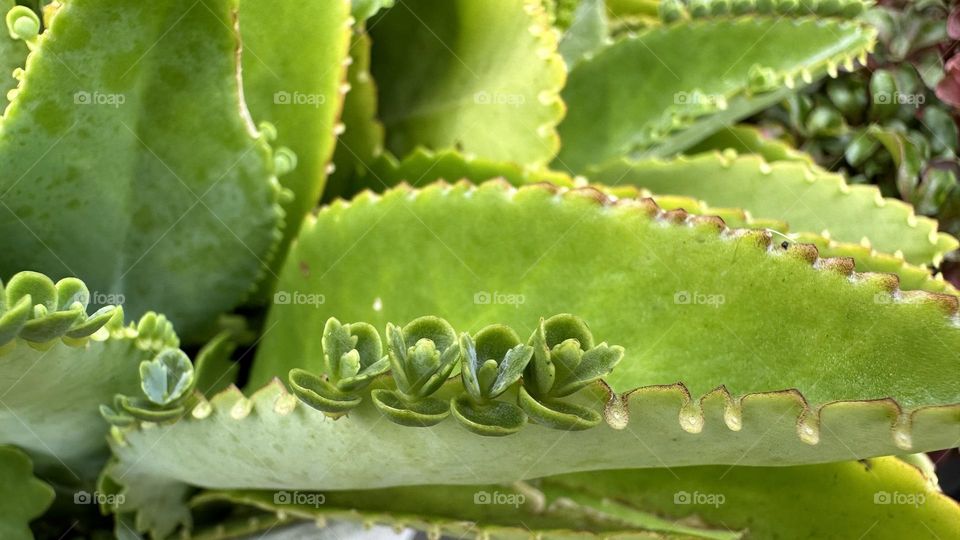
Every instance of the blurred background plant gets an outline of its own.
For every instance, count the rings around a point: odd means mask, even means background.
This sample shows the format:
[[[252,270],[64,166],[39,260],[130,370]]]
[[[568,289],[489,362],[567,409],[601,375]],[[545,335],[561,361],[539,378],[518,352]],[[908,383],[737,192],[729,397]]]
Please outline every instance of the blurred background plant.
[[[879,42],[866,67],[818,83],[754,117],[751,122],[758,124],[767,135],[785,140],[811,155],[819,164],[831,170],[843,172],[854,183],[872,183],[878,185],[885,195],[899,197],[915,206],[918,213],[940,219],[941,228],[955,235],[960,231],[960,201],[957,112],[960,105],[960,56],[956,56],[960,27],[960,6],[940,0],[896,1],[881,0],[862,15],[879,31]],[[953,252],[952,263],[957,263],[957,254]]]

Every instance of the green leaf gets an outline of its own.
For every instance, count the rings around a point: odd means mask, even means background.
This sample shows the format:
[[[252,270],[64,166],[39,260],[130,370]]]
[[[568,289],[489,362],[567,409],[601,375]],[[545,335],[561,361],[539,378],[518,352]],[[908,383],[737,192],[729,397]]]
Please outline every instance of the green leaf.
[[[556,155],[560,145],[555,129],[565,110],[558,95],[565,78],[564,63],[557,51],[557,39],[538,0],[452,0],[439,3],[428,0],[406,0],[384,13],[369,27],[373,39],[372,72],[380,88],[380,114],[387,131],[387,148],[397,155],[405,155],[420,145],[437,151],[454,148],[479,157],[525,164],[545,163]]]
[[[240,367],[240,363],[231,361],[231,356],[238,345],[229,331],[220,333],[197,353],[195,365],[195,371],[196,389],[206,396],[211,396],[225,389],[235,382]]]
[[[34,537],[29,527],[29,522],[43,514],[52,503],[55,495],[53,488],[33,476],[33,466],[29,457],[17,448],[6,446],[0,446],[0,537],[9,540],[33,540]]]
[[[383,152],[384,144],[384,129],[377,116],[377,87],[369,71],[371,42],[364,26],[354,29],[350,47],[350,64],[347,75],[348,92],[345,96],[341,121],[344,130],[338,137],[333,158],[334,170],[329,175],[323,199],[332,200],[338,197],[348,198],[360,190],[364,183],[375,182],[374,187],[380,190],[380,183],[369,179],[368,169]]]
[[[162,352],[149,361],[145,361],[140,364],[141,387],[144,393],[153,404],[163,406],[170,404],[184,396],[192,387],[195,381],[193,366],[186,354],[178,349],[169,349]]]
[[[410,428],[382,421],[373,406],[366,403],[336,421],[301,405],[276,382],[247,398],[234,389],[219,395],[182,421],[153,428],[124,428],[113,445],[117,457],[105,474],[124,485],[122,512],[138,512],[138,526],[164,537],[190,518],[184,506],[190,483],[212,489],[317,490],[327,498],[315,505],[300,492],[301,508],[276,490],[259,500],[280,504],[285,511],[327,512],[360,511],[352,519],[372,517],[371,512],[394,523],[408,515],[415,526],[427,508],[433,516],[480,521],[480,525],[518,525],[511,505],[472,506],[456,495],[486,490],[476,484],[515,482],[574,470],[647,466],[661,469],[591,473],[540,483],[550,496],[594,496],[590,506],[612,498],[625,508],[682,518],[703,511],[707,522],[727,530],[757,526],[769,531],[786,522],[802,531],[849,521],[840,531],[869,526],[882,512],[905,528],[930,518],[935,531],[949,531],[956,527],[956,504],[935,493],[913,467],[892,457],[868,461],[871,470],[856,462],[783,468],[801,448],[806,453],[816,448],[796,440],[780,439],[786,429],[796,434],[796,422],[773,394],[748,398],[740,433],[719,425],[694,436],[679,430],[675,408],[668,414],[660,410],[668,393],[648,394],[644,403],[636,403],[637,423],[625,431],[602,426],[583,432],[566,432],[527,426],[512,436],[483,440],[451,421],[428,428]],[[752,459],[769,447],[770,457],[764,468],[737,466],[682,467],[669,469],[680,457],[756,465]],[[848,448],[830,436],[823,439],[834,459],[852,458],[851,449],[876,436],[880,431],[850,436]],[[715,510],[698,504],[674,505],[674,497],[680,492],[725,495],[726,503]],[[880,493],[926,496],[925,505],[874,505]],[[370,451],[350,453],[349,466],[331,466],[328,457],[362,445]],[[553,505],[542,505],[536,513],[552,523],[573,511],[544,512]],[[800,499],[826,516],[816,521],[795,508]],[[827,424],[839,434],[853,427],[832,412]],[[375,489],[443,482],[451,487]],[[716,447],[719,440],[742,442],[735,451]],[[723,408],[710,406],[711,417],[719,420]],[[785,484],[796,488],[788,491],[778,489]],[[660,521],[659,530],[672,523]]]
[[[580,60],[591,57],[610,42],[605,1],[601,0],[582,0],[579,4],[573,14],[571,25],[564,33],[559,44],[559,51],[569,68],[575,66]]]
[[[4,108],[9,104],[8,93],[16,88],[19,80],[14,76],[14,71],[23,67],[28,54],[28,46],[22,41],[11,37],[9,33],[0,31],[0,109]],[[0,14],[6,15],[15,5],[14,0],[1,0],[0,5]]]
[[[80,0],[63,5],[31,54],[17,95],[2,117],[0,156],[3,166],[0,236],[10,239],[0,255],[0,274],[6,276],[27,267],[56,276],[82,275],[98,305],[123,302],[128,313],[137,317],[153,307],[169,314],[187,336],[195,336],[220,313],[240,303],[264,268],[276,240],[280,214],[271,150],[253,128],[240,97],[233,0],[212,0],[133,4],[120,0]]]
[[[937,230],[937,221],[915,214],[913,207],[897,199],[884,198],[876,187],[871,185],[848,185],[842,176],[817,167],[795,162],[768,163],[760,157],[751,155],[734,157],[712,153],[670,160],[618,161],[591,173],[591,180],[606,183],[635,185],[657,192],[697,197],[712,205],[738,207],[758,216],[781,218],[788,222],[792,231],[827,232],[821,235],[838,241],[864,244],[885,253],[900,254],[908,261],[915,264],[940,263],[944,254],[960,246],[955,238]]]
[[[865,53],[874,41],[875,31],[861,24],[847,21],[758,16],[747,18],[683,21],[651,29],[635,37],[624,37],[592,58],[574,67],[562,95],[570,110],[559,128],[563,146],[554,166],[577,173],[632,152],[667,156],[695,144],[712,133],[779,100],[792,87],[836,71],[837,66]]]
[[[917,422],[945,423],[941,431],[953,430],[949,414],[930,407],[954,405],[960,396],[943,374],[955,370],[960,339],[956,321],[957,297],[899,290],[895,276],[855,273],[849,260],[819,258],[813,245],[791,244],[786,249],[766,231],[726,230],[718,219],[659,210],[652,202],[625,199],[614,203],[593,189],[565,190],[539,185],[516,190],[495,181],[479,187],[435,185],[419,191],[399,187],[381,196],[369,194],[325,208],[307,225],[280,282],[285,289],[327,294],[323,306],[278,305],[272,310],[251,376],[253,388],[297,366],[314,371],[320,361],[311,338],[336,306],[337,316],[383,325],[429,313],[439,314],[461,329],[499,323],[530,331],[542,316],[565,311],[584,317],[595,335],[626,348],[624,359],[606,380],[620,393],[647,386],[631,396],[670,404],[674,420],[682,407],[684,425],[694,432],[702,427],[701,396],[725,403],[724,393],[709,394],[723,384],[730,393],[728,419],[733,427],[746,420],[736,405],[756,400],[766,412],[781,408],[790,420],[788,432],[769,436],[821,440],[815,453],[826,458],[824,439],[834,435],[817,427],[829,417],[821,407],[834,401],[840,422],[865,423],[876,435],[849,444],[864,455],[888,454],[901,445],[950,446],[949,438],[917,427]],[[370,253],[392,262],[389,273],[373,273],[369,263]],[[924,357],[923,370],[903,365],[902,358]],[[838,425],[833,429],[841,441],[855,432]],[[754,459],[773,458],[764,444]],[[777,454],[777,461],[807,458]],[[657,453],[676,456],[673,448]]]
[[[361,22],[371,17],[382,9],[390,8],[394,6],[396,0],[352,0],[351,5],[351,14],[356,20]]]
[[[549,483],[604,499],[612,498],[621,504],[680,521],[695,517],[699,523],[736,530],[749,529],[751,538],[772,538],[787,535],[792,538],[907,538],[919,535],[934,538],[951,538],[960,534],[960,510],[954,501],[927,483],[923,475],[913,466],[892,456],[868,460],[794,467],[732,467],[720,466],[661,469],[601,471],[550,478]]]
[[[0,354],[0,444],[14,444],[29,452],[40,470],[47,472],[54,470],[72,482],[93,477],[102,465],[107,453],[104,438],[108,428],[98,412],[98,406],[111,402],[117,393],[137,394],[140,381],[138,366],[156,355],[166,356],[176,350],[178,341],[168,322],[151,313],[142,318],[139,325],[124,326],[122,312],[118,310],[108,325],[87,339],[56,337],[45,343],[32,343],[19,338],[5,346]]]
[[[512,485],[428,486],[395,488],[372,491],[343,491],[327,493],[308,492],[235,490],[205,492],[194,498],[191,503],[202,510],[205,504],[227,501],[324,523],[331,520],[382,524],[396,528],[411,527],[425,531],[429,537],[465,537],[477,535],[499,539],[522,539],[533,535],[546,539],[581,538],[591,540],[614,538],[626,540],[647,539],[681,539],[706,538],[725,540],[740,538],[740,534],[720,529],[674,523],[643,512],[628,510],[607,511],[614,505],[591,500],[584,504],[571,500],[572,489],[554,496],[541,491],[537,484],[516,483]]]
[[[784,141],[767,136],[763,130],[748,124],[740,124],[726,127],[716,132],[685,151],[689,156],[714,151],[727,151],[732,150],[741,154],[757,154],[768,162],[785,161],[800,161],[814,166],[815,162],[810,155],[795,148]]]
[[[361,187],[378,192],[403,182],[416,186],[424,186],[441,179],[452,183],[462,179],[478,182],[502,177],[515,186],[542,181],[548,181],[560,185],[573,185],[573,180],[567,174],[538,167],[526,167],[509,162],[489,160],[478,157],[470,157],[453,150],[435,152],[419,147],[399,161],[387,152],[372,167],[371,175]]]
[[[451,412],[461,425],[472,432],[483,436],[500,437],[514,434],[521,430],[527,423],[527,416],[519,406],[503,401],[493,401],[485,403],[477,403],[465,396],[451,400]]]
[[[350,0],[330,0],[318,2],[302,2],[291,0],[241,0],[240,25],[243,48],[242,61],[243,94],[255,122],[268,122],[276,128],[275,144],[291,149],[296,154],[296,168],[280,177],[280,184],[294,195],[283,204],[286,220],[284,239],[279,248],[275,268],[279,267],[288,246],[298,231],[304,215],[316,205],[323,190],[336,138],[335,129],[343,104],[351,31]],[[300,36],[295,47],[291,46],[291,35]],[[303,32],[307,20],[311,31]]]

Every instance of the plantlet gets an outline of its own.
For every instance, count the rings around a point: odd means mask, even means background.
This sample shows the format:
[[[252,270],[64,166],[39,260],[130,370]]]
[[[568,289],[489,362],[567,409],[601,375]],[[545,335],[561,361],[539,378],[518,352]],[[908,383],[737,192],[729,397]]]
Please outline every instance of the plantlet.
[[[956,447],[960,416],[960,297],[937,267],[956,257],[957,240],[908,204],[925,201],[908,169],[878,169],[869,178],[897,176],[904,202],[817,165],[817,158],[740,121],[749,118],[775,119],[832,152],[831,136],[853,147],[825,100],[842,109],[845,87],[872,58],[878,12],[862,0],[330,0],[307,3],[276,0],[67,1],[20,6],[0,0],[8,30],[0,38],[5,106],[0,127],[0,539],[81,537],[228,539],[339,520],[485,538],[759,538],[960,536],[960,507],[939,488],[928,452]],[[798,123],[791,104],[818,104]]]

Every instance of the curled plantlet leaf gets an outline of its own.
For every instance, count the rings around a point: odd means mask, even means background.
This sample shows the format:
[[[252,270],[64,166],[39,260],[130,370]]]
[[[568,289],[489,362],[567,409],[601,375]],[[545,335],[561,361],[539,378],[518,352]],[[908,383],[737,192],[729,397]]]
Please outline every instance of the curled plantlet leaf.
[[[518,432],[526,423],[526,414],[515,404],[494,400],[519,380],[533,353],[533,347],[522,344],[516,333],[505,325],[490,325],[478,332],[474,338],[465,333],[461,335],[460,346],[463,356],[461,376],[466,393],[451,400],[451,410],[454,417],[466,428],[481,435],[502,436]]]
[[[45,348],[59,337],[81,340],[90,336],[109,322],[117,314],[116,306],[106,306],[87,318],[86,311],[91,295],[83,282],[74,278],[65,278],[54,284],[52,280],[43,274],[28,271],[15,274],[5,287],[0,282],[0,346],[19,336],[36,348]]]
[[[14,39],[22,40],[28,43],[32,48],[40,32],[40,22],[39,18],[34,11],[27,7],[23,6],[15,6],[7,12],[5,19],[9,35]]]
[[[341,324],[336,318],[330,317],[325,326],[322,339],[325,375],[319,376],[302,369],[291,370],[288,377],[294,393],[305,403],[323,412],[338,415],[344,413],[360,404],[362,398],[355,394],[369,385],[372,380],[390,369],[390,361],[383,353],[380,336],[372,325],[364,323]]]
[[[460,349],[454,329],[444,320],[430,315],[413,320],[402,329],[392,324],[387,325],[387,335],[388,355],[397,389],[396,391],[381,389],[373,390],[371,398],[378,409],[391,420],[402,425],[426,427],[437,424],[449,415],[449,405],[444,401],[430,396],[436,392],[449,377],[460,357]]]
[[[373,378],[390,370],[390,360],[384,355],[380,336],[372,325],[365,323],[342,324],[335,318],[331,317],[326,323],[323,336],[324,361],[327,372],[339,390],[346,392],[357,391],[367,386]]]
[[[136,420],[144,422],[162,423],[174,421],[182,417],[187,409],[186,402],[195,387],[196,380],[194,367],[189,358],[183,351],[173,348],[164,348],[152,359],[141,362],[139,367],[140,385],[146,399],[118,394],[114,396],[112,406],[100,405],[100,414],[110,424],[116,426],[128,426]]]
[[[562,402],[558,399],[569,396],[608,375],[623,358],[624,350],[621,346],[610,346],[604,343],[594,346],[593,336],[584,321],[577,317],[567,314],[558,314],[546,320],[541,319],[539,326],[529,340],[533,350],[533,358],[526,369],[523,386],[520,390],[518,401],[520,406],[535,422],[558,429],[581,430],[597,425],[603,419],[597,411],[571,403]]]
[[[151,403],[161,406],[169,406],[187,395],[194,385],[194,370],[189,358],[185,353],[178,349],[167,349],[160,352],[154,359],[142,362],[140,366],[141,388]]]

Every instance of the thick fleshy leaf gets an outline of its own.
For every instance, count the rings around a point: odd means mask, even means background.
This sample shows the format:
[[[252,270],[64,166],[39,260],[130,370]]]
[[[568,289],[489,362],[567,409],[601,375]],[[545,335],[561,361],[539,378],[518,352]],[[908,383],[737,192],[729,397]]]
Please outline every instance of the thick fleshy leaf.
[[[190,522],[184,503],[189,484],[216,489],[274,489],[264,501],[282,503],[288,512],[295,509],[293,497],[283,500],[283,491],[315,490],[327,495],[323,505],[304,500],[314,510],[371,510],[378,493],[366,489],[429,483],[464,484],[510,483],[574,470],[675,465],[679,457],[755,465],[754,457],[768,452],[767,467],[713,467],[673,468],[675,479],[667,469],[610,472],[600,477],[613,479],[584,486],[585,493],[570,489],[577,477],[552,485],[566,497],[587,495],[619,501],[624,510],[649,509],[678,518],[701,512],[714,525],[729,517],[731,529],[749,528],[744,519],[763,520],[762,527],[772,528],[785,520],[806,530],[848,521],[847,531],[876,520],[876,512],[890,512],[889,518],[906,528],[930,518],[935,530],[949,531],[956,526],[957,505],[932,492],[928,482],[910,466],[892,457],[869,461],[871,470],[856,462],[790,468],[781,466],[801,454],[818,450],[796,439],[796,422],[782,397],[769,393],[745,401],[744,420],[740,433],[723,426],[708,427],[697,437],[679,430],[675,407],[666,415],[659,414],[668,393],[657,390],[633,402],[637,421],[624,431],[602,425],[586,431],[560,431],[531,425],[508,437],[483,439],[448,420],[430,428],[411,428],[383,421],[370,403],[335,421],[301,404],[276,383],[247,398],[235,389],[217,396],[180,422],[149,429],[137,427],[118,430],[114,448],[118,459],[107,469],[107,475],[125,486],[123,512],[139,511],[138,527],[166,535],[179,524]],[[425,502],[414,488],[386,490],[380,510],[394,519],[412,509],[458,509],[460,518],[481,521],[508,516],[509,507],[493,507],[482,517],[472,513],[476,508],[457,499],[453,488],[435,494],[450,505]],[[821,440],[835,459],[852,458],[851,450],[880,433],[869,430],[843,443],[831,436]],[[842,421],[846,404],[824,418],[832,433],[845,433],[856,426]],[[822,510],[823,518],[812,521],[792,503],[802,494],[802,499]],[[697,494],[724,494],[729,505],[704,509]],[[917,507],[901,502],[912,495],[927,497],[927,504]],[[715,401],[709,404],[711,419],[723,416],[723,406]],[[722,440],[744,444],[732,452],[715,443]],[[348,468],[328,456],[351,453]],[[361,490],[354,499],[337,499],[342,490]],[[691,505],[674,505],[685,500],[684,490],[690,497]],[[899,498],[883,507],[885,495]],[[781,438],[786,431],[794,433],[791,439]]]
[[[59,475],[73,482],[92,479],[108,454],[104,440],[108,426],[98,412],[98,406],[111,402],[117,393],[139,394],[140,377],[138,368],[143,361],[150,360],[161,351],[165,354],[176,350],[178,340],[169,324],[152,313],[143,317],[138,325],[124,326],[122,312],[118,311],[108,325],[88,339],[55,338],[45,343],[30,343],[20,338],[5,346],[0,358],[0,443],[16,445],[28,451],[39,469],[46,471],[57,470]]]
[[[177,349],[169,349],[162,352],[152,359],[147,361],[141,362],[139,370],[141,379],[141,387],[144,393],[153,404],[161,406],[167,405],[181,398],[193,385],[195,380],[193,366],[186,354]]]
[[[381,197],[370,194],[323,209],[306,228],[281,280],[284,288],[326,293],[328,302],[319,308],[288,305],[275,307],[267,324],[276,324],[261,344],[251,378],[255,386],[294,367],[314,368],[319,360],[309,337],[330,315],[382,325],[390,320],[403,321],[423,313],[438,313],[462,329],[500,322],[527,331],[545,314],[568,312],[584,317],[596,337],[626,347],[626,356],[607,380],[619,393],[645,386],[630,398],[656,400],[690,431],[703,431],[703,399],[723,404],[719,417],[731,426],[743,425],[750,401],[767,411],[779,409],[790,419],[788,432],[777,435],[820,442],[811,453],[828,452],[823,440],[835,436],[818,425],[836,421],[877,433],[873,441],[847,427],[831,427],[839,440],[855,437],[849,444],[860,455],[879,455],[898,446],[930,448],[954,443],[946,434],[956,430],[953,408],[934,409],[960,402],[955,385],[940,375],[956,369],[960,334],[957,327],[957,297],[899,290],[895,276],[855,273],[850,259],[820,259],[813,245],[782,244],[767,231],[727,230],[719,220],[660,210],[651,202],[626,199],[613,203],[594,190],[565,191],[541,185],[514,190],[503,183],[487,183],[478,188],[466,184],[438,185],[419,191],[398,187]],[[371,278],[370,253],[395,262],[409,257],[410,264],[391,264],[391,273]],[[785,457],[792,452],[762,445],[755,450],[781,462],[804,462],[808,457]],[[902,363],[906,357],[924,357],[923,370]],[[723,385],[729,390],[730,400],[713,390]],[[627,419],[612,408],[613,424]],[[682,459],[673,449],[662,454]]]
[[[204,504],[227,501],[321,522],[329,520],[384,524],[395,528],[410,527],[426,531],[428,536],[462,538],[478,535],[497,540],[521,540],[533,536],[547,540],[616,538],[621,540],[658,539],[696,539],[733,540],[742,536],[736,532],[671,522],[649,513],[618,508],[592,500],[583,505],[571,499],[572,489],[554,495],[543,492],[536,484],[518,483],[513,485],[437,486],[404,487],[371,491],[343,491],[327,493],[303,492],[296,494],[286,490],[269,491],[236,490],[201,493],[191,503],[202,510]]]
[[[296,235],[304,215],[317,204],[323,189],[336,138],[335,129],[343,104],[351,29],[350,0],[330,0],[307,2],[288,0],[241,0],[242,9],[238,10],[242,42],[242,75],[244,96],[254,122],[270,122],[278,134],[273,144],[291,149],[295,155],[295,168],[279,177],[281,185],[294,194],[284,205],[285,216],[284,238],[273,265],[279,266],[288,244]],[[295,47],[291,45],[291,35],[299,36]],[[305,23],[309,23],[309,32],[303,30]]]
[[[768,162],[785,161],[798,161],[814,165],[815,161],[810,155],[793,147],[785,142],[768,136],[761,129],[749,124],[739,124],[721,129],[686,150],[684,154],[691,155],[705,153],[711,151],[727,151],[732,150],[742,154],[757,154]]]
[[[345,96],[341,121],[343,132],[338,136],[333,158],[334,169],[329,175],[322,199],[328,201],[338,197],[349,198],[361,190],[363,185],[373,181],[377,187],[380,183],[369,179],[368,168],[383,154],[384,140],[384,129],[377,116],[377,88],[369,70],[371,41],[363,25],[354,30],[350,47],[350,62],[347,75],[348,92]]]
[[[696,519],[699,523],[736,530],[748,528],[751,538],[772,538],[787,534],[793,538],[906,538],[910,537],[951,538],[960,535],[960,508],[957,503],[929,484],[923,474],[912,465],[893,457],[810,466],[767,468],[721,466],[592,472],[551,478],[549,483],[577,493],[587,493],[598,498],[613,498],[620,504],[676,520]]]
[[[555,163],[558,168],[578,172],[633,152],[668,156],[698,142],[712,133],[781,99],[790,88],[837,70],[837,66],[867,52],[876,32],[860,23],[827,19],[795,19],[790,17],[758,16],[754,17],[683,21],[651,29],[635,37],[625,37],[575,67],[562,94],[569,111],[559,130],[564,145]]]
[[[550,27],[541,3],[537,0],[451,0],[438,3],[431,0],[405,0],[370,22],[370,31],[373,39],[372,72],[380,90],[380,116],[386,128],[388,149],[397,155],[404,155],[420,145],[437,151],[454,148],[480,157],[526,164],[545,163],[554,157],[560,145],[555,128],[563,115],[564,107],[558,95],[565,78],[564,62],[557,52],[557,37]]]
[[[773,217],[785,220],[793,231],[821,233],[831,239],[852,243],[863,243],[890,254],[900,253],[907,261],[917,264],[938,263],[945,253],[957,248],[957,239],[937,230],[937,221],[916,215],[911,206],[897,199],[884,198],[876,187],[871,185],[848,185],[841,175],[830,173],[818,167],[796,162],[768,162],[756,155],[735,156],[708,153],[696,156],[665,160],[619,161],[592,172],[590,176],[593,181],[629,184],[660,192],[697,197],[712,205],[739,207],[757,216]]]
[[[234,28],[235,0],[178,0],[160,3],[132,3],[120,0],[76,0],[62,5],[30,57],[16,96],[1,119],[0,160],[4,165],[0,214],[0,236],[10,239],[0,255],[0,271],[5,277],[22,268],[40,269],[54,277],[79,274],[87,282],[95,305],[124,302],[127,313],[137,317],[150,308],[168,313],[186,335],[196,335],[220,313],[239,304],[265,269],[265,262],[277,239],[280,212],[270,149],[251,124],[238,85],[238,37]]]
[[[0,536],[6,540],[33,540],[34,537],[29,527],[29,522],[43,514],[52,503],[54,498],[54,491],[50,486],[34,477],[33,466],[29,457],[16,447],[0,446]]]
[[[0,30],[0,109],[5,108],[9,103],[7,94],[17,86],[18,82],[14,75],[15,70],[23,67],[28,54],[28,49],[24,41],[11,37],[7,31]],[[6,16],[10,9],[16,5],[15,0],[1,0],[0,5],[0,16]]]
[[[579,2],[572,16],[571,24],[564,33],[559,44],[559,50],[569,68],[575,65],[583,59],[591,57],[610,42],[606,3],[602,0],[584,0]]]

